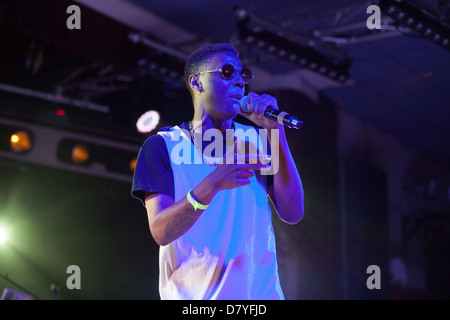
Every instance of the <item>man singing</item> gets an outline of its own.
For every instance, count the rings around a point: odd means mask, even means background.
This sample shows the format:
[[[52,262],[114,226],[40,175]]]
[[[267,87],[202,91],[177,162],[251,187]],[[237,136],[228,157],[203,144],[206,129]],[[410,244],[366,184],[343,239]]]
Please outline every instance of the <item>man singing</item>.
[[[207,45],[194,51],[187,61],[185,67],[185,82],[192,97],[194,116],[190,122],[161,130],[146,140],[139,153],[133,181],[132,194],[141,200],[146,207],[151,235],[160,246],[159,267],[159,288],[161,299],[241,299],[285,299],[279,281],[274,232],[271,221],[271,212],[268,195],[282,221],[291,224],[299,223],[304,214],[303,191],[301,179],[289,149],[283,126],[277,122],[263,116],[267,107],[278,109],[276,99],[268,94],[259,95],[250,91],[248,95],[246,113],[242,112],[239,103],[245,92],[245,85],[253,79],[252,71],[242,66],[236,48],[223,43]],[[235,132],[259,131],[254,127],[243,125],[232,120],[239,114],[250,120],[257,126],[267,131],[266,137],[272,149],[277,148],[277,169],[273,175],[265,175],[262,170],[266,170],[267,165],[261,161],[237,161],[239,147],[242,143],[240,136],[230,137]],[[192,148],[192,161],[179,161],[181,144],[190,147],[184,155]],[[213,139],[204,137],[207,132],[220,133]]]

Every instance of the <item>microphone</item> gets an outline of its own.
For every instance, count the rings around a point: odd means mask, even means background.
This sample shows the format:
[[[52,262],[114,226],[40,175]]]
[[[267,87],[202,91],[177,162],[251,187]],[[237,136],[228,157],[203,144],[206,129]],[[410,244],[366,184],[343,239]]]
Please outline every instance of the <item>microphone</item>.
[[[276,121],[281,124],[290,128],[300,129],[304,123],[296,117],[291,115],[287,113],[273,108],[269,106],[266,109],[264,115],[265,117]],[[240,101],[240,108],[242,112],[249,113],[248,106],[247,102],[248,96],[244,96]]]

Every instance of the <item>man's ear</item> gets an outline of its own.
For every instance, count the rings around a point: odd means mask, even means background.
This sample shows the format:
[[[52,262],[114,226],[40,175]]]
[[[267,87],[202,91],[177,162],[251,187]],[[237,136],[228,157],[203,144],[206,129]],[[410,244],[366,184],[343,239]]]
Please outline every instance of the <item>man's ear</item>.
[[[189,84],[192,89],[197,91],[202,92],[203,90],[202,84],[198,77],[199,76],[193,75],[192,74],[189,78]]]

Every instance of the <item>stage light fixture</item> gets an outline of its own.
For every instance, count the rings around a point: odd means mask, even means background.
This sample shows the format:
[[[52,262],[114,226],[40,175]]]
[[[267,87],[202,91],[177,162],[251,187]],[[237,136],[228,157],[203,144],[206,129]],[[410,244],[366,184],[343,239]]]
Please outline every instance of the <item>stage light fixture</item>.
[[[89,159],[90,155],[89,148],[84,144],[80,143],[75,145],[72,150],[71,158],[73,162],[77,164],[81,164],[86,163]]]
[[[151,110],[150,110],[141,115],[137,121],[136,126],[138,131],[142,133],[148,133],[152,131],[156,128],[159,123],[160,119],[160,115],[157,111]]]
[[[246,18],[238,22],[239,36],[246,44],[268,54],[313,71],[337,81],[344,83],[349,77],[349,69],[351,65],[351,58],[343,57],[338,58],[329,56],[319,51],[315,47],[308,45],[303,45],[293,42],[270,31],[257,27],[249,28],[249,17],[245,16]]]
[[[152,57],[149,59],[140,59],[137,64],[138,67],[141,68],[144,73],[147,73],[152,76],[159,79],[170,82],[184,83],[184,75],[183,70],[184,67],[180,64],[169,59],[171,57]]]
[[[112,179],[129,183],[132,176],[132,171],[134,167],[133,160],[138,154],[140,145],[119,140],[113,140],[97,135],[81,134],[74,132],[54,128],[0,117],[0,157],[8,161],[31,163],[44,166]],[[24,134],[20,131],[27,132],[31,147],[29,152],[24,151],[20,152],[13,151],[12,146],[21,145],[20,150],[28,149],[27,144],[23,148],[23,141]],[[0,200],[0,209],[3,204]]]
[[[57,150],[57,157],[61,162],[71,164],[83,166],[89,166],[92,162],[92,154],[94,147],[92,144],[83,141],[79,141],[72,139],[64,139],[60,141]]]
[[[134,171],[136,158],[139,148],[135,151],[122,149],[117,146],[113,146],[94,143],[87,140],[78,140],[69,138],[65,138],[59,142],[57,150],[57,157],[59,161],[74,166],[72,167],[84,168],[88,170],[91,168],[101,168],[107,172],[112,174],[131,175]]]
[[[31,131],[22,127],[4,125],[0,125],[0,150],[18,153],[28,153],[32,149],[33,145],[33,135]]]
[[[30,150],[32,146],[31,137],[26,131],[22,130],[21,130],[12,134],[10,138],[10,145],[12,150],[19,153],[26,152]]]
[[[450,50],[450,26],[444,19],[440,18],[438,13],[431,11],[436,11],[431,8],[427,8],[423,5],[416,4],[411,1],[393,0],[380,0],[380,8],[390,16],[395,24],[406,27],[418,33],[431,40],[435,43],[448,50]]]
[[[134,172],[136,167],[137,159],[135,156],[130,162],[130,171],[133,173]]]
[[[96,151],[96,156],[94,160],[99,163],[104,164],[107,171],[116,173],[125,174],[131,174],[134,170],[134,166],[133,161],[136,157],[137,152],[122,150],[113,147],[105,146],[97,146]]]

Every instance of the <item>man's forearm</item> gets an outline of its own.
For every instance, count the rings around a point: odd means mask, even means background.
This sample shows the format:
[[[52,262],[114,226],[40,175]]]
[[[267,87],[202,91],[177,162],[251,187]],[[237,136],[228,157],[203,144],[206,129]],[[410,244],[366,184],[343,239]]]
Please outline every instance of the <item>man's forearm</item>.
[[[289,148],[285,134],[284,129],[281,125],[276,129],[272,129],[268,136],[271,145],[272,153],[274,155],[274,148],[278,148],[275,151],[276,157],[272,157],[272,161],[278,161],[277,165],[277,170],[274,176],[274,189],[275,205],[279,214],[281,219],[288,223],[297,223],[303,218],[304,212],[303,189],[301,179]]]
[[[193,206],[188,202],[186,196],[184,198],[168,206],[153,216],[150,222],[150,226],[151,232],[156,242],[160,245],[166,245],[175,240],[187,232],[197,220],[204,210],[200,209],[195,210]],[[212,200],[216,192],[210,189],[208,181],[204,180],[191,191],[203,204],[209,204]],[[202,195],[202,197],[198,197],[197,195]],[[151,205],[150,201],[147,205]]]

